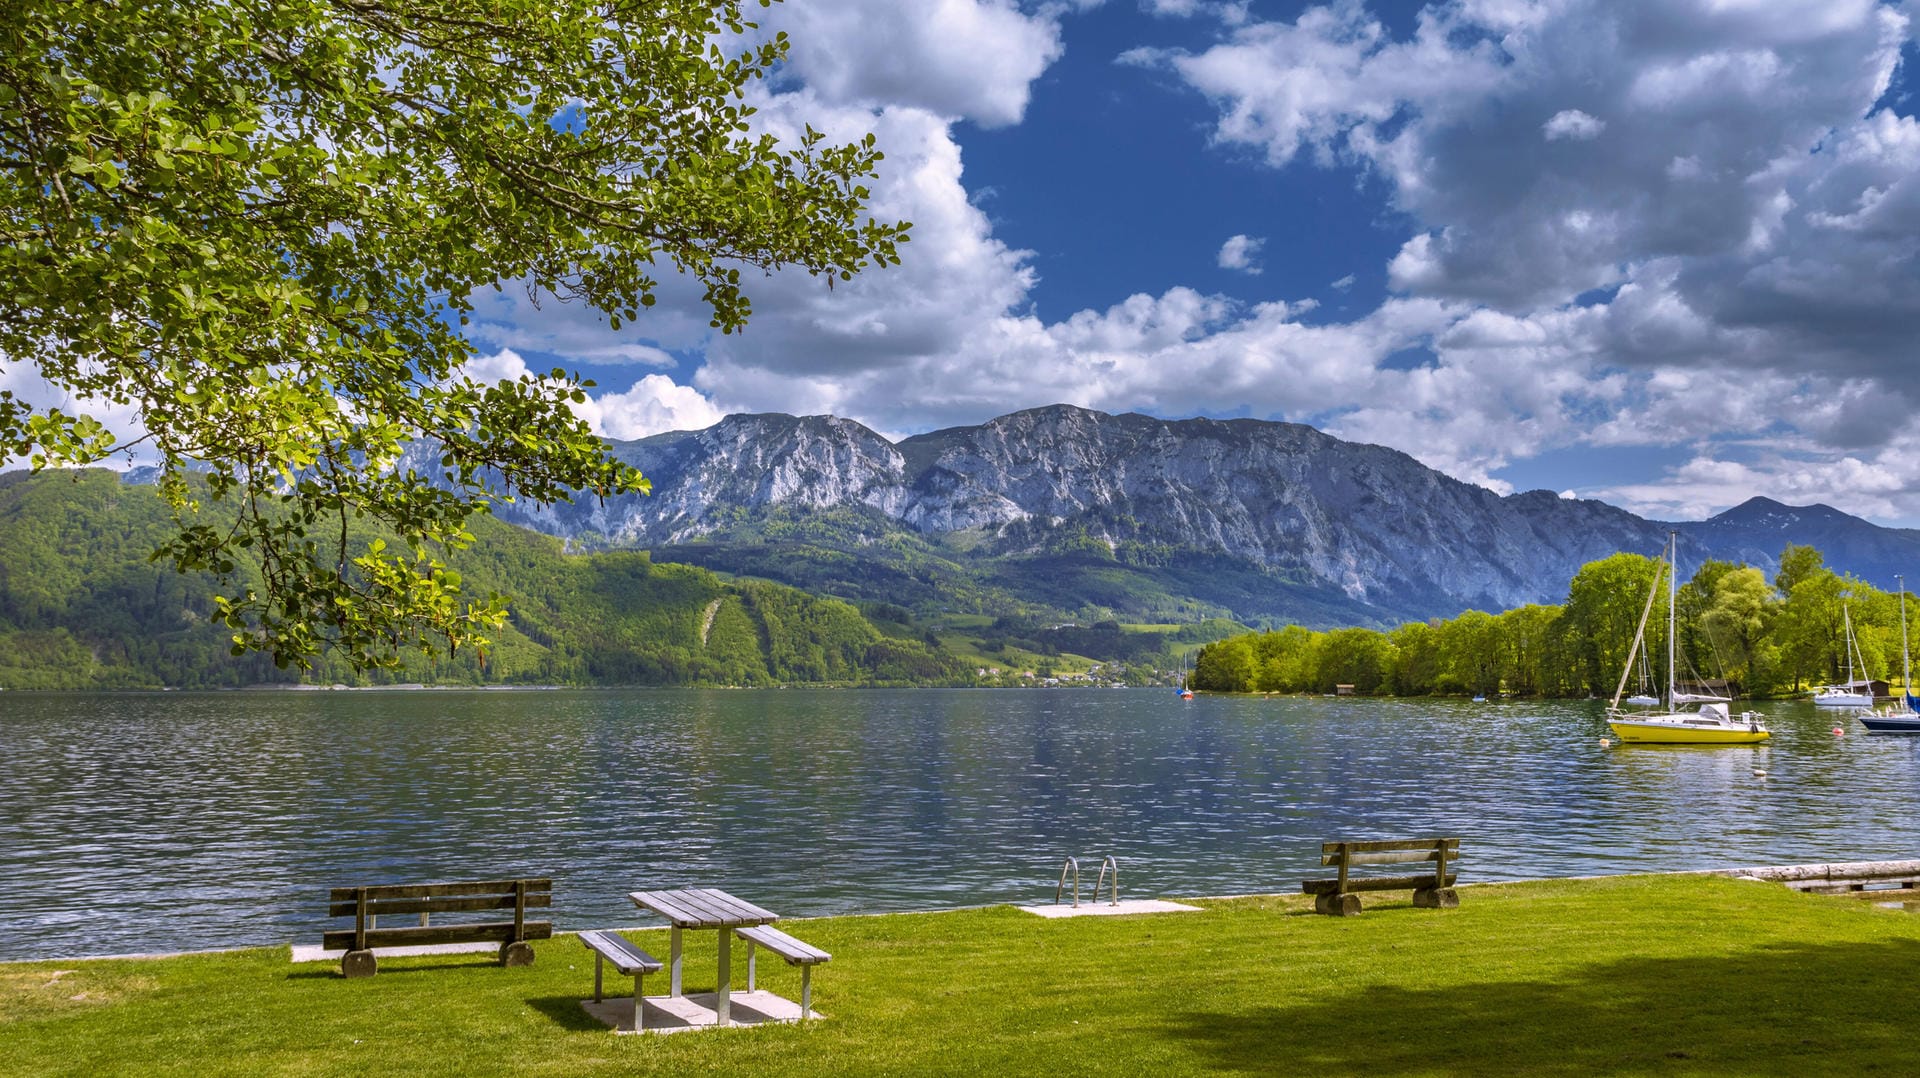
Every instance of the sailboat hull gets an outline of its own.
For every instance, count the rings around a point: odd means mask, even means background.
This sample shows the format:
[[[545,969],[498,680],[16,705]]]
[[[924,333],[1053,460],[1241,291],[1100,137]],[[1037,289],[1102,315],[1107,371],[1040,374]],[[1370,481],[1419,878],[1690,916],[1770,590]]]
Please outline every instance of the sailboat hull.
[[[1859,719],[1871,732],[1920,734],[1920,714],[1910,714],[1896,715],[1859,715]]]
[[[1874,697],[1864,694],[1839,691],[1831,691],[1816,694],[1811,702],[1817,707],[1868,708],[1874,706]]]
[[[1609,719],[1608,725],[1623,742],[1635,744],[1680,744],[1713,745],[1754,744],[1769,740],[1770,734],[1766,728],[1754,723],[1729,722],[1708,724],[1691,715],[1678,715],[1670,718],[1663,716]]]

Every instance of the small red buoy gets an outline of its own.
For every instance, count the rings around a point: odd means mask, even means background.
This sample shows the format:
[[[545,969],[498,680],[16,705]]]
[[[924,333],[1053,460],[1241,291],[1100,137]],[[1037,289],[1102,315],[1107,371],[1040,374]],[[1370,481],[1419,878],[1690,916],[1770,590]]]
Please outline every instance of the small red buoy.
[[[1845,733],[1842,727],[1837,726],[1832,729],[1835,736],[1844,737]]]

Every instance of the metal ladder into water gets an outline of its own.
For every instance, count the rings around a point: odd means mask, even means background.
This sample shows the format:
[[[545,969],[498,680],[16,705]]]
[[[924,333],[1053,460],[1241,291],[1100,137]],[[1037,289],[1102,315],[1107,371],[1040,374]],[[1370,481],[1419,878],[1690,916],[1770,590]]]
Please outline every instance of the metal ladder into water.
[[[1102,885],[1108,885],[1110,898],[1108,905],[1118,906],[1118,872],[1116,859],[1110,855],[1103,858],[1091,897],[1092,901],[1097,903]],[[1078,859],[1069,855],[1063,864],[1054,902],[1059,905],[1070,874],[1072,881],[1072,906],[1077,909],[1080,905],[1080,876]]]

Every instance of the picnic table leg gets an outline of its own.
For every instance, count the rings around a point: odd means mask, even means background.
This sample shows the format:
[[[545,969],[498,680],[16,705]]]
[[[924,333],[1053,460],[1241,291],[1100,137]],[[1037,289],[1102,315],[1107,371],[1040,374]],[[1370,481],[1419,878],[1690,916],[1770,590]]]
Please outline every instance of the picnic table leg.
[[[635,973],[634,986],[634,994],[633,1029],[636,1033],[643,1031],[643,1016],[644,1004],[643,987],[644,971],[639,971]]]
[[[732,931],[729,927],[719,927],[718,983],[716,993],[716,1013],[718,1025],[725,1027],[730,1024],[730,958]]]
[[[748,983],[747,987],[750,993],[756,989],[755,977],[755,953],[756,949],[755,942],[751,939],[747,939]]]
[[[682,996],[682,928],[676,924],[670,928],[670,996],[676,998]]]
[[[802,966],[801,1011],[801,1020],[804,1021],[810,1018],[811,1004],[810,976],[811,970],[811,962]]]

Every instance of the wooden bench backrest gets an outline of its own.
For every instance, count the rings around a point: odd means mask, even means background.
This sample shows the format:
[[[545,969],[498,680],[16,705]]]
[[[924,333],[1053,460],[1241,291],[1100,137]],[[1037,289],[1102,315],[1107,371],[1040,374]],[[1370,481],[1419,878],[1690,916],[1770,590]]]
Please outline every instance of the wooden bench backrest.
[[[330,889],[329,916],[352,916],[359,912],[359,902],[364,894],[367,915],[478,911],[516,908],[523,893],[526,908],[552,907],[552,878],[530,878],[523,881],[514,880],[334,888]]]
[[[1403,840],[1372,840],[1323,843],[1320,865],[1337,865],[1339,870],[1339,887],[1342,892],[1346,891],[1350,867],[1357,865],[1402,863],[1430,861],[1436,862],[1436,877],[1444,887],[1449,862],[1458,860],[1460,840],[1457,836],[1431,839]]]
[[[346,942],[354,951],[368,948],[370,932],[392,943],[406,938],[424,942],[454,942],[474,933],[463,932],[463,926],[477,930],[484,926],[445,925],[428,927],[424,923],[418,928],[371,930],[369,922],[381,915],[513,910],[513,920],[510,928],[503,922],[496,926],[516,942],[528,938],[526,909],[552,906],[552,878],[334,888],[330,890],[329,916],[354,916],[353,930],[324,933],[323,944],[330,946]],[[551,927],[542,921],[540,939]]]
[[[1343,860],[1353,865],[1398,863],[1439,860],[1443,854],[1446,860],[1456,860],[1459,856],[1460,839],[1456,837],[1416,840],[1381,840],[1323,843],[1320,864],[1324,866],[1340,864]]]

